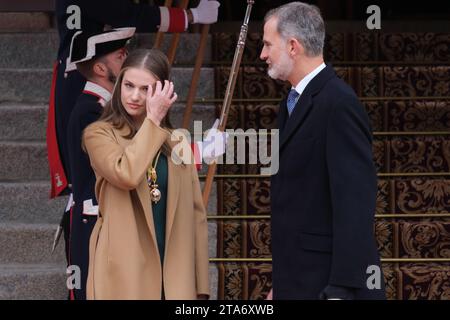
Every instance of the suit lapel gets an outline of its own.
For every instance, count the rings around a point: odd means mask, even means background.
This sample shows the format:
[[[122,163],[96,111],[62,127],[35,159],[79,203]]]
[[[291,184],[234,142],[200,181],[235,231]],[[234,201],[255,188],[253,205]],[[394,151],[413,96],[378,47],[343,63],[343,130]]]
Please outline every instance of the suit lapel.
[[[278,127],[280,131],[280,135],[283,131],[288,117],[287,106],[287,97],[285,97],[281,102],[279,106],[278,114],[277,119]]]
[[[288,116],[286,104],[287,99],[283,100],[282,105],[280,105],[280,113],[283,118],[279,121],[284,121],[284,127],[279,126],[281,131],[280,136],[280,151],[295,131],[302,125],[312,108],[313,104],[313,98],[320,90],[329,79],[335,76],[335,74],[331,66],[327,66],[322,70],[310,81],[301,95],[291,115]]]

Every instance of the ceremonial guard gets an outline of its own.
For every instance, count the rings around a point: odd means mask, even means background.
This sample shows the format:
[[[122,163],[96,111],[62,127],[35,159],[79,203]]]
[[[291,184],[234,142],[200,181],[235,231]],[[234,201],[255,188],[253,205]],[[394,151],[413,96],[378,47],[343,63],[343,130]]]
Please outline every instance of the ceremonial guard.
[[[73,205],[70,212],[69,256],[69,265],[80,267],[81,287],[71,290],[70,299],[86,299],[85,289],[88,271],[89,259],[89,239],[98,215],[98,208],[95,193],[95,184],[96,178],[87,155],[82,148],[82,135],[85,128],[100,117],[103,107],[110,98],[118,73],[126,56],[126,44],[134,34],[136,28],[121,28],[95,34],[79,31],[74,35],[71,45],[71,50],[68,62],[68,69],[76,67],[87,80],[83,90],[79,96],[74,107],[69,120],[67,134],[67,144],[69,171],[72,181]]]

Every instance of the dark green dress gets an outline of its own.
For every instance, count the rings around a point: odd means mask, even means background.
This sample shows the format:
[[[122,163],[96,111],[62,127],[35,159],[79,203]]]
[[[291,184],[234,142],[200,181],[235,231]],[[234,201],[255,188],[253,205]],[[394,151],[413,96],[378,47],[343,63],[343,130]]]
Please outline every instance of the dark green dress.
[[[167,157],[161,153],[158,162],[156,166],[157,178],[156,184],[158,184],[158,188],[161,192],[161,199],[157,203],[151,202],[156,235],[158,247],[159,252],[161,260],[162,265],[164,260],[165,244],[166,216],[167,199],[168,181],[168,166]]]

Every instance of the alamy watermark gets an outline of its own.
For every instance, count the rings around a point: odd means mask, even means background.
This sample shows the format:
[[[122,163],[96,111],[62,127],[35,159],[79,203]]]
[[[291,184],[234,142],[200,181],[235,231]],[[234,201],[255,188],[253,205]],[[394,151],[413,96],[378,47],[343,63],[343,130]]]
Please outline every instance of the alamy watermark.
[[[369,290],[380,289],[381,289],[381,281],[382,273],[381,268],[377,265],[369,265],[366,270],[366,274],[368,274],[369,275],[366,282],[366,285]]]
[[[366,22],[366,25],[369,30],[377,29],[381,29],[381,10],[379,6],[377,5],[370,5],[369,7],[368,5],[366,12],[368,14],[372,14],[367,18]]]
[[[256,129],[227,129],[228,139],[225,139],[223,134],[219,132],[208,139],[208,131],[203,132],[202,121],[194,121],[194,129],[193,142],[203,141],[203,154],[210,154],[212,150],[223,150],[217,157],[211,158],[202,158],[206,164],[210,164],[214,162],[218,164],[247,164],[254,165],[258,164],[261,166],[260,171],[260,175],[272,175],[277,173],[279,168],[279,129],[273,129],[269,130],[265,129],[254,130]],[[181,141],[172,149],[172,161],[177,164],[185,163],[190,165],[195,160],[191,156],[191,135],[189,131],[185,129],[177,129],[172,132],[172,141]],[[222,146],[226,140],[228,140],[225,146]]]
[[[81,10],[79,6],[75,5],[70,5],[69,7],[68,5],[66,12],[69,16],[66,21],[66,27],[70,30],[80,30],[81,28]]]
[[[81,289],[81,270],[79,266],[77,265],[69,265],[66,270],[66,275],[67,273],[68,277],[66,281],[66,285],[69,290],[77,289]]]

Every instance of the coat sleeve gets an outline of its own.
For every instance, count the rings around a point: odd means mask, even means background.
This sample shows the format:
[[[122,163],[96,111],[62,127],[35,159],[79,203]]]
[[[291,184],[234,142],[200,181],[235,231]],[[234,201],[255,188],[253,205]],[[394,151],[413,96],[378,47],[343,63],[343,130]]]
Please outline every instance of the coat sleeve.
[[[178,8],[169,8],[149,5],[147,4],[137,4],[127,0],[116,0],[112,1],[108,0],[78,0],[81,10],[81,14],[85,16],[91,20],[96,21],[100,24],[107,24],[113,27],[136,27],[137,32],[153,32],[158,31],[183,32],[186,28],[186,17],[182,9]]]
[[[366,287],[366,272],[373,250],[374,237],[373,233],[374,217],[376,203],[377,181],[376,173],[373,161],[371,131],[368,117],[363,107],[355,96],[348,95],[334,105],[327,127],[326,156],[332,205],[333,237],[333,252],[329,285],[358,288]]]
[[[192,183],[194,198],[194,210],[196,222],[195,239],[195,247],[196,275],[197,294],[210,295],[209,280],[209,264],[208,241],[208,227],[206,210],[203,202],[200,184],[195,165],[193,164],[191,169],[192,175]]]
[[[90,159],[91,165],[98,176],[102,177],[115,186],[122,189],[130,190],[135,189],[145,176],[148,167],[166,139],[169,135],[168,131],[161,128],[156,125],[149,119],[145,119],[141,127],[128,146],[124,147],[118,144],[109,125],[99,122],[93,124],[86,129],[83,138],[83,142]]]

